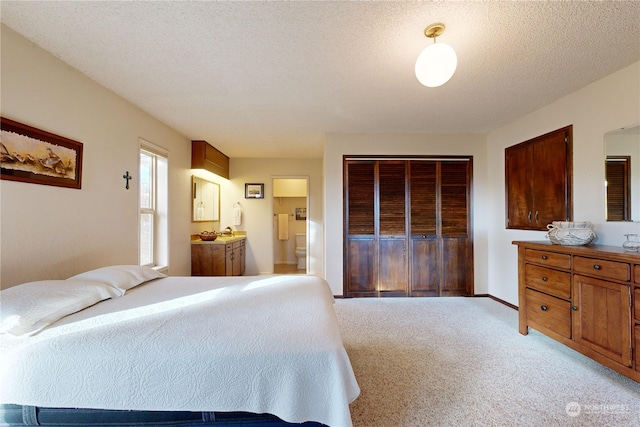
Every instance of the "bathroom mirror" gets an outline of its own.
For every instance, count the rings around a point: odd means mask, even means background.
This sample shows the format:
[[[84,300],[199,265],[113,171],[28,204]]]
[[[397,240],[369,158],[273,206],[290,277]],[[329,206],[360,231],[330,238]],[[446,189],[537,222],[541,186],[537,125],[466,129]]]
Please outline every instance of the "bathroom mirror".
[[[607,221],[615,221],[640,222],[640,125],[633,125],[606,133],[604,137],[605,147],[605,205]]]
[[[196,176],[192,176],[192,222],[219,221],[220,211],[220,190],[219,184],[211,182]]]

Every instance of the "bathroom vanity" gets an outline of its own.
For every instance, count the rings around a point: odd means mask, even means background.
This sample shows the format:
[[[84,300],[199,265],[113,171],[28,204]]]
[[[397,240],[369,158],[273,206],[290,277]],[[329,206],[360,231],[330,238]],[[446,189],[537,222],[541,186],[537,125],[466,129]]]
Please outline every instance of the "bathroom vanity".
[[[191,241],[191,276],[238,276],[243,274],[245,270],[245,254],[246,236],[220,236],[213,241],[204,241],[198,238]]]
[[[636,381],[640,382],[640,270],[640,254],[627,252],[621,247],[595,245],[577,246],[566,246],[542,242],[514,241],[518,248],[519,328],[521,334],[526,335],[531,327],[612,369]]]

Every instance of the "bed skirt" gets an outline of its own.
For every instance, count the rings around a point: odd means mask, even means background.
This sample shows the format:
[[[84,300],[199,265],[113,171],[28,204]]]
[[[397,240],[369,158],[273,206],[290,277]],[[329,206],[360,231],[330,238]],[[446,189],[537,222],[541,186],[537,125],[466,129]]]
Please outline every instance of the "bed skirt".
[[[209,426],[213,427],[228,426],[240,427],[244,426],[271,427],[300,426],[309,427],[320,427],[324,425],[316,422],[307,422],[300,424],[288,423],[273,415],[267,414],[255,414],[243,412],[224,412],[150,411],[112,410],[49,408],[8,404],[0,404],[0,426],[16,427],[37,425],[55,427],[85,426],[96,427],[110,427],[114,426],[123,427],[188,427],[192,426],[205,427]]]

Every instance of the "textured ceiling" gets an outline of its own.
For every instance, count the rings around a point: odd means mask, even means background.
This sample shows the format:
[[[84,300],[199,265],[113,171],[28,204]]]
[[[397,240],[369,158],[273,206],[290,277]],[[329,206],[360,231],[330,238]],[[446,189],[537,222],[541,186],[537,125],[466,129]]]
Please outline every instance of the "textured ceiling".
[[[144,1],[38,2],[1,0],[1,22],[191,139],[206,139],[230,157],[321,157],[326,133],[485,133],[527,114],[640,59],[640,2],[522,2],[415,2],[220,2]],[[438,40],[451,45],[458,54],[458,69],[450,81],[437,89],[420,86],[413,72],[416,57],[431,41],[423,36],[424,27],[435,22],[444,22],[447,30]]]

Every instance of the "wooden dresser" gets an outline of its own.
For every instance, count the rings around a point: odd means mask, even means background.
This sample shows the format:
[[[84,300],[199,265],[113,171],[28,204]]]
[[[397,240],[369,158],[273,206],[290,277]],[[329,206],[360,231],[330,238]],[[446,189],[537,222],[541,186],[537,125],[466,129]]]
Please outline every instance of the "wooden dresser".
[[[531,327],[634,380],[640,382],[640,272],[640,254],[625,252],[622,247],[594,245],[580,246],[565,246],[542,242],[514,241],[518,248],[519,328],[521,334],[526,335]]]

